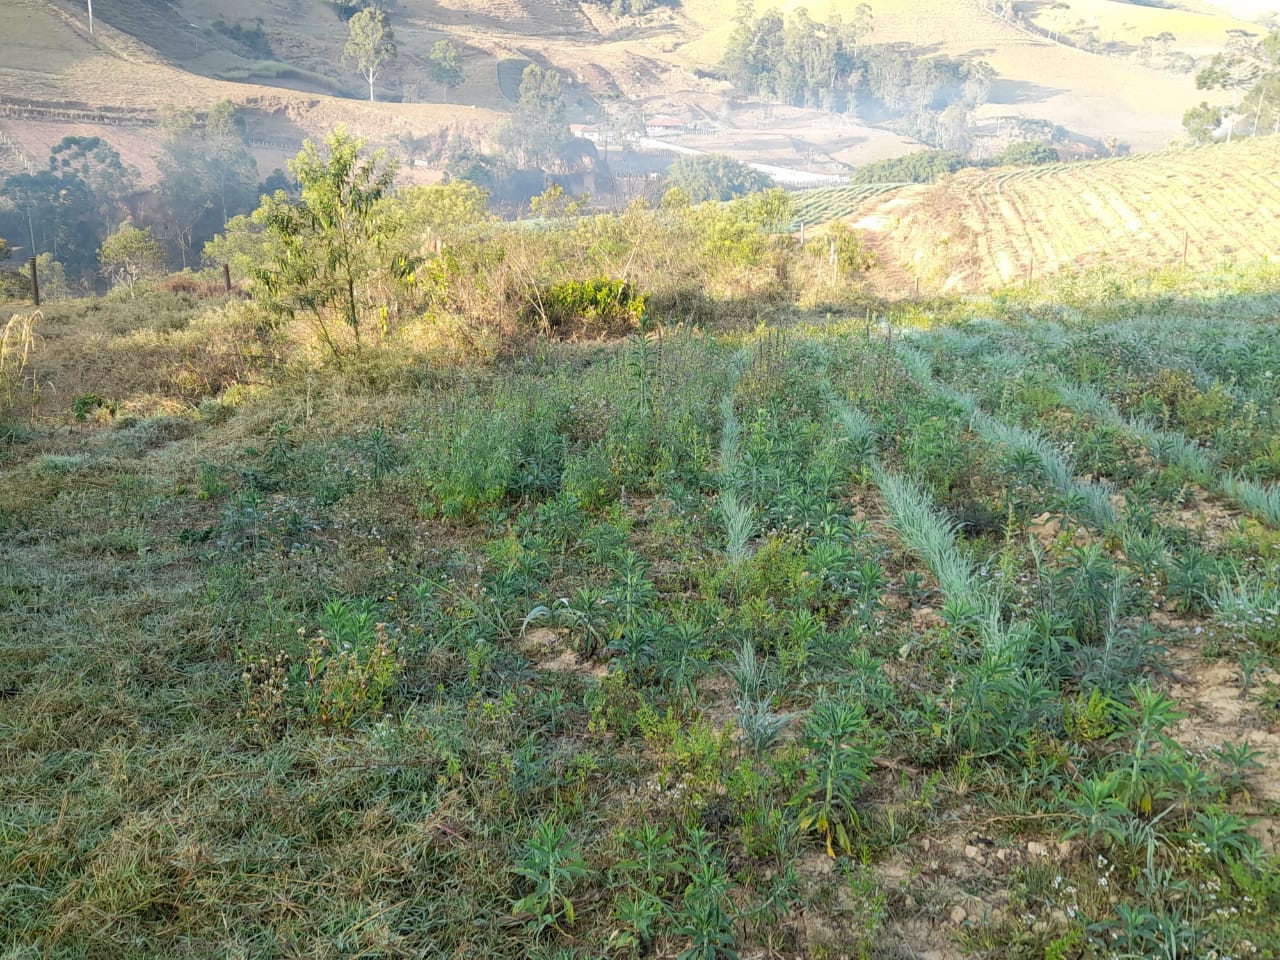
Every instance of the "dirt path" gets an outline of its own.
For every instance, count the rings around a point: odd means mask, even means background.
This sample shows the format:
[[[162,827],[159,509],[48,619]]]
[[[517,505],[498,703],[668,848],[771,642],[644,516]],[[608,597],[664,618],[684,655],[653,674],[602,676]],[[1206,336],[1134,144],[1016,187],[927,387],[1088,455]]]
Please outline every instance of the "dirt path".
[[[1241,694],[1242,671],[1239,663],[1228,660],[1205,660],[1201,646],[1172,647],[1168,661],[1175,679],[1169,692],[1188,716],[1173,730],[1179,742],[1197,757],[1210,758],[1225,744],[1242,744],[1260,752],[1257,761],[1262,765],[1249,780],[1248,817],[1253,820],[1251,831],[1270,854],[1280,851],[1280,725],[1260,718],[1255,700]],[[1255,689],[1267,680],[1280,679],[1260,668],[1252,680]]]

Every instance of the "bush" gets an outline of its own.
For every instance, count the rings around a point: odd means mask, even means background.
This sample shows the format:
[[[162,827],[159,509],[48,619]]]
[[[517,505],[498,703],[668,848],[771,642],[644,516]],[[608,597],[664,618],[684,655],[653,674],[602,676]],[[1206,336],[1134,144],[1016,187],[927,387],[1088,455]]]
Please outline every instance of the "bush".
[[[667,173],[670,186],[678,189],[693,203],[709,201],[726,201],[769,188],[773,183],[767,176],[744,163],[724,156],[714,155],[685,156],[674,162]]]
[[[943,175],[954,173],[969,164],[958,153],[940,150],[923,150],[901,157],[869,164],[858,169],[853,178],[855,183],[932,183]]]
[[[1061,157],[1057,150],[1045,143],[1039,142],[1020,142],[1010,144],[997,159],[997,163],[1003,165],[1029,166],[1060,162]]]
[[[560,336],[624,333],[639,327],[644,321],[647,294],[636,291],[632,285],[621,280],[596,277],[580,281],[568,281],[551,286],[524,310],[524,321],[540,324],[547,333]]]

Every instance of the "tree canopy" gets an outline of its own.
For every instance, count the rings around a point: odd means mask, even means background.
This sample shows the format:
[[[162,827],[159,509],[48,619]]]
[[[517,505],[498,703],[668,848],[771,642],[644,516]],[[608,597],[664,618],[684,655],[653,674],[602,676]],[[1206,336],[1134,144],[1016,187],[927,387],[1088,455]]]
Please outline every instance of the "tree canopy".
[[[266,308],[281,318],[306,317],[331,355],[340,358],[353,346],[358,351],[379,299],[372,283],[385,263],[384,199],[391,187],[396,168],[381,149],[369,156],[362,154],[364,143],[340,128],[327,137],[322,150],[309,140],[289,166],[301,187],[301,196],[296,202],[281,192],[266,198],[254,218],[264,225],[270,240],[270,260],[255,272]]]
[[[428,74],[432,81],[440,85],[443,92],[443,99],[448,100],[449,91],[461,85],[464,79],[460,53],[456,45],[447,39],[442,39],[433,46],[428,67]]]
[[[202,124],[191,110],[171,113],[164,122],[167,136],[163,154],[157,159],[160,172],[159,194],[164,202],[165,222],[169,238],[184,268],[191,261],[193,252],[216,233],[229,219],[253,209],[258,196],[257,165],[245,142],[243,125],[231,101],[224,100],[210,107]]]
[[[668,170],[669,185],[679,190],[690,202],[697,203],[712,200],[725,201],[768,188],[773,183],[765,174],[741,162],[722,155],[684,156],[674,162]]]
[[[513,117],[500,135],[499,140],[517,166],[550,168],[555,165],[571,136],[565,118],[566,108],[561,75],[555,70],[544,70],[535,64],[531,64],[523,70],[517,106]]]
[[[160,275],[164,272],[165,261],[163,248],[153,236],[150,226],[141,230],[126,222],[103,243],[99,259],[102,275],[113,284],[126,287],[132,295],[139,280]]]
[[[369,87],[369,98],[372,103],[375,98],[374,83],[385,63],[394,58],[398,52],[392,28],[384,11],[375,7],[368,7],[351,17],[348,22],[349,36],[343,55],[344,62],[355,65],[367,80]]]
[[[838,112],[856,110],[874,121],[893,123],[902,132],[940,147],[967,148],[967,112],[987,100],[993,71],[986,63],[925,54],[905,44],[863,46],[860,41],[871,32],[875,15],[866,3],[854,7],[847,18],[835,12],[826,22],[814,20],[802,6],[787,16],[773,8],[756,17],[752,0],[742,0],[720,67],[726,78],[743,94]]]

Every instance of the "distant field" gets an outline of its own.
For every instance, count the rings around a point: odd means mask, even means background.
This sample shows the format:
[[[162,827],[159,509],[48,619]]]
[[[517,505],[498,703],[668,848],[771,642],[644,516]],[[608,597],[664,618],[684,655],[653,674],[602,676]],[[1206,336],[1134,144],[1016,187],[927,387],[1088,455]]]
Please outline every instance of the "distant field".
[[[1033,15],[1036,24],[1049,29],[1066,30],[1081,26],[1093,29],[1101,42],[1126,44],[1136,47],[1146,37],[1168,32],[1174,35],[1173,48],[1196,54],[1221,48],[1228,39],[1228,31],[1234,29],[1260,30],[1258,25],[1239,19],[1224,9],[1189,10],[1180,5],[1174,9],[1130,3],[1119,3],[1114,0],[1072,0],[1067,4],[1036,5]]]
[[[868,199],[899,189],[900,184],[849,184],[840,186],[800,191],[793,194],[795,214],[790,229],[794,232],[804,224],[814,225],[848,217],[864,206]]]
[[[1203,98],[1190,76],[1153,71],[1117,57],[1093,54],[1035,36],[970,3],[957,3],[952,0],[901,0],[889,3],[872,1],[876,28],[868,40],[876,43],[911,42],[951,56],[972,57],[987,61],[998,73],[990,104],[981,111],[982,116],[1012,115],[1043,118],[1101,141],[1113,136],[1138,149],[1158,149],[1182,134],[1181,117],[1187,107]],[[1103,33],[1134,23],[1139,43],[1143,35],[1169,30],[1177,36],[1194,35],[1196,48],[1211,45],[1231,27],[1259,28],[1221,13],[1200,14],[1101,0],[1074,0],[1056,7],[1052,15],[1073,21],[1100,16],[1093,7],[1106,7]],[[679,51],[693,61],[712,63],[718,61],[732,28],[735,0],[684,0],[683,9],[703,32]],[[816,19],[826,18],[832,8],[847,11],[853,4],[820,3],[785,2],[779,6],[786,11],[805,5]]]
[[[1178,152],[996,172],[966,172],[934,187],[878,225],[897,258],[953,289],[988,289],[1032,276],[1115,261],[1156,268],[1181,261],[1184,251],[1190,266],[1207,267],[1226,260],[1245,262],[1274,259],[1280,254],[1280,186],[1275,175],[1280,139],[1273,137]]]

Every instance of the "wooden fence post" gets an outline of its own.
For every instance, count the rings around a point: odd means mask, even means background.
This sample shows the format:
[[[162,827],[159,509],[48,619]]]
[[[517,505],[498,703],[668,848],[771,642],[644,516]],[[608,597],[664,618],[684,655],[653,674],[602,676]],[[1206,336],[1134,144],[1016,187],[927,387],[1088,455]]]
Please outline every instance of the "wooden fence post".
[[[32,294],[34,305],[39,308],[41,302],[39,288],[37,270],[37,259],[33,257],[28,260],[28,265],[30,269]]]
[[[232,286],[229,266],[229,262],[222,265],[225,291],[229,295],[232,291]]]

